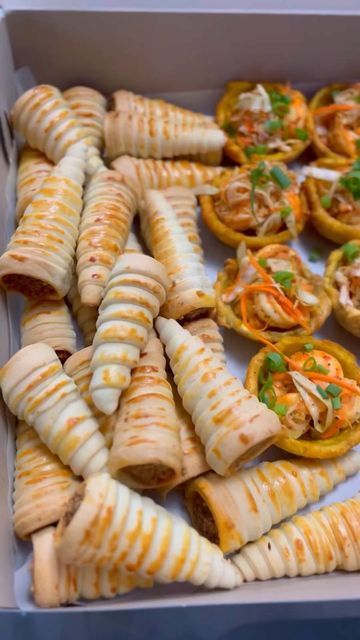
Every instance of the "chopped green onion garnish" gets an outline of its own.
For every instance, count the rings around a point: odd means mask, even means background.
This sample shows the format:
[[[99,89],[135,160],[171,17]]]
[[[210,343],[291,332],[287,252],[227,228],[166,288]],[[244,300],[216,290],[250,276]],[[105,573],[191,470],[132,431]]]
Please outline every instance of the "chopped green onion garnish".
[[[282,355],[274,352],[275,353],[270,353],[266,355],[265,361],[265,365],[268,370],[272,372],[285,372],[287,369],[286,364]]]
[[[286,405],[282,403],[277,403],[279,404],[275,404],[274,411],[280,416],[285,416],[287,413],[287,407]]]
[[[335,397],[339,396],[341,393],[341,388],[337,385],[333,383],[330,383],[326,388],[326,392],[332,396]]]
[[[321,373],[327,375],[329,372],[325,367],[317,363],[314,357],[310,356],[305,362],[303,365],[303,369],[304,371]]]
[[[360,95],[359,95],[355,97],[355,102],[360,103]]]
[[[350,192],[352,196],[355,201],[360,200],[360,169],[356,168],[351,170],[339,179],[339,183],[348,191]]]
[[[336,90],[332,91],[332,96],[333,100],[334,100],[336,96],[340,93],[340,90]]]
[[[274,113],[279,117],[284,117],[289,111],[289,107],[291,100],[290,96],[286,94],[278,92],[276,89],[269,89],[268,93],[271,103],[273,113]]]
[[[249,159],[252,155],[266,155],[268,151],[268,149],[267,145],[261,144],[253,146],[249,146],[244,149],[246,155]]]
[[[304,344],[304,350],[307,352],[312,351],[314,349],[314,345],[311,343],[308,343]]]
[[[263,367],[262,367],[259,372],[259,381],[260,385],[263,385],[267,383],[272,382],[272,376],[270,372],[271,371],[265,371],[267,370]]]
[[[268,120],[265,124],[265,128],[267,132],[272,133],[281,129],[282,125],[282,124],[281,120]]]
[[[319,261],[321,257],[321,251],[318,249],[314,249],[310,251],[308,259],[309,259],[309,261],[314,263]]]
[[[352,169],[356,170],[360,170],[360,158],[359,158],[353,163],[352,168]]]
[[[284,219],[288,217],[292,211],[292,208],[289,206],[284,206],[280,211],[280,215],[281,219]]]
[[[333,397],[331,400],[332,405],[334,409],[338,409],[341,408],[342,404],[341,398],[339,397]]]
[[[267,260],[265,258],[261,258],[258,261],[258,263],[262,268],[266,268],[267,266]]]
[[[235,126],[232,123],[228,122],[227,122],[222,125],[222,129],[226,132],[229,137],[235,137],[237,133]]]
[[[324,389],[319,385],[316,385],[316,388],[318,392],[323,399],[328,399],[328,395]]]
[[[276,402],[276,394],[271,382],[264,384],[259,393],[259,400],[265,404],[271,409],[275,406]]]
[[[331,197],[330,196],[326,194],[327,195],[323,195],[320,199],[321,206],[326,210],[330,208],[332,201]]]
[[[275,282],[276,282],[286,289],[290,289],[295,275],[294,273],[287,271],[276,271],[278,272],[274,272],[272,276]]]
[[[342,246],[342,248],[343,254],[347,261],[350,262],[354,261],[360,254],[360,246],[357,245],[351,242],[349,242]]]
[[[269,171],[270,175],[273,180],[281,189],[285,189],[291,185],[292,184],[291,180],[283,171],[280,167],[276,166],[275,166]]]
[[[304,129],[300,128],[296,128],[295,130],[295,134],[298,139],[304,141],[308,140],[309,134],[308,136],[308,132]]]

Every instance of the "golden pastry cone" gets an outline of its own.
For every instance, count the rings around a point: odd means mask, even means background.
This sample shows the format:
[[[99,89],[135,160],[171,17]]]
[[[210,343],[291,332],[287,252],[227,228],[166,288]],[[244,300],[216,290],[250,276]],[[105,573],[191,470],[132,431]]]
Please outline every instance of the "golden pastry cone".
[[[15,458],[13,522],[16,535],[25,540],[34,532],[50,524],[58,522],[64,510],[64,506],[79,484],[70,469],[63,465],[59,458],[50,451],[40,440],[35,430],[23,421],[19,421],[16,430],[16,454]]]
[[[109,449],[112,446],[114,427],[116,420],[116,413],[109,416],[105,415],[97,409],[92,400],[89,389],[92,373],[90,367],[93,347],[89,346],[73,354],[65,363],[64,370],[67,375],[72,378],[79,390],[81,396],[88,406],[91,412],[98,422],[100,430],[104,437],[106,445]]]
[[[63,96],[78,117],[82,124],[86,129],[87,133],[87,137],[91,145],[101,149],[104,141],[103,132],[103,125],[106,112],[107,102],[105,97],[98,91],[86,86],[74,86],[64,91]]]
[[[233,552],[250,541],[256,540],[274,525],[291,516],[307,505],[318,501],[321,496],[331,491],[335,486],[360,470],[360,454],[355,451],[350,451],[344,457],[327,460],[312,460],[297,458],[272,462],[264,462],[254,467],[242,470],[228,478],[221,478],[214,473],[210,473],[189,483],[186,488],[185,500],[193,525],[201,533],[220,546],[221,550],[225,553]]]
[[[233,588],[241,583],[240,574],[232,563],[224,558],[219,548],[203,538],[183,520],[167,511],[148,497],[143,497],[110,477],[106,472],[91,476],[68,503],[68,507],[57,528],[56,535],[57,552],[60,560],[67,564],[92,564],[117,567],[130,572],[134,572],[145,578],[152,578],[157,582],[166,583],[187,581],[196,585],[203,585],[209,588]]]
[[[147,189],[160,190],[175,186],[182,186],[190,189],[211,181],[217,176],[224,172],[224,168],[219,166],[210,166],[196,162],[192,162],[187,160],[159,160],[134,158],[130,156],[124,155],[115,159],[110,165],[121,174],[127,176],[133,180],[137,180],[142,196]]]
[[[200,255],[203,260],[204,256],[198,225],[197,201],[195,196],[191,190],[183,187],[172,187],[161,192],[173,209],[180,224],[185,232],[187,238],[192,245],[194,252]]]
[[[177,217],[175,210],[160,191],[150,190],[146,192],[144,206],[141,210],[141,220],[143,235],[154,257],[163,264],[172,283],[169,291],[167,300],[162,309],[162,314],[167,317],[178,319],[191,315],[202,313],[206,310],[214,308],[215,302],[215,294],[211,283],[206,274],[202,258],[194,249]]]
[[[25,211],[17,228],[0,260],[0,285],[6,289],[18,291],[30,299],[59,299],[66,295],[70,287],[82,202],[82,188],[84,177],[86,150],[84,142],[73,146],[66,155],[45,179],[37,193]]]
[[[36,605],[43,608],[53,608],[62,605],[76,603],[79,599],[113,598],[117,595],[123,595],[139,587],[144,588],[153,586],[153,580],[124,572],[120,569],[104,568],[91,565],[80,567],[73,565],[67,565],[61,562],[56,554],[55,539],[55,528],[49,526],[33,534],[32,538],[33,550],[32,573],[32,593]]]
[[[70,355],[76,351],[76,336],[69,310],[64,300],[52,300],[32,301],[28,300],[25,305],[21,319],[21,348],[37,342],[44,342],[54,349],[61,362],[64,362]]]
[[[118,256],[123,252],[136,209],[136,195],[129,182],[115,171],[104,169],[96,172],[92,177],[84,192],[84,207],[82,212],[76,253],[77,263],[78,287],[82,303],[91,306],[99,306],[110,273]]]
[[[21,150],[19,159],[16,189],[17,195],[17,201],[15,213],[16,220],[19,221],[27,207],[40,188],[43,181],[47,177],[54,166],[52,162],[48,160],[44,154],[39,151],[31,148],[26,143]]]
[[[174,376],[175,381],[185,409],[192,417],[196,431],[205,448],[206,459],[210,467],[218,474],[224,476],[230,475],[246,462],[254,458],[275,442],[280,433],[281,427],[278,416],[244,388],[240,380],[232,376],[216,355],[197,336],[193,336],[176,321],[159,317],[156,322],[156,328],[165,347]]]
[[[224,364],[226,364],[226,358],[224,349],[223,338],[218,325],[215,321],[207,317],[200,318],[184,323],[183,327],[189,331],[192,335],[197,336],[203,341],[220,360]]]
[[[86,403],[81,397],[77,387],[71,378],[66,375],[54,350],[44,343],[38,343],[20,349],[0,370],[0,384],[4,400],[11,412],[21,420],[24,420],[35,429],[43,443],[66,465],[70,467],[75,474],[85,477],[92,473],[103,470],[107,466],[108,452],[97,422],[90,411]]]
[[[109,463],[110,473],[131,488],[156,488],[177,480],[181,476],[182,454],[179,431],[179,424],[176,415],[172,389],[167,379],[165,368],[166,362],[164,357],[163,346],[152,329],[137,366],[133,369],[130,385],[122,397],[114,432],[114,441],[110,452]]]
[[[113,160],[119,156],[126,154],[137,157],[158,159],[165,158],[172,158],[178,156],[195,156],[202,154],[205,160],[210,156],[210,162],[219,163],[225,141],[225,134],[219,127],[205,127],[201,125],[183,125],[172,120],[168,120],[151,117],[143,116],[133,112],[120,111],[116,112],[112,111],[106,114],[104,128],[106,153],[109,159]]]
[[[67,297],[71,307],[72,312],[83,335],[85,347],[91,345],[96,332],[96,323],[98,315],[98,309],[95,307],[90,307],[82,304],[78,290],[76,273],[73,273],[71,284]]]
[[[101,153],[99,149],[93,145],[88,147],[87,152],[86,175],[88,181],[97,171],[106,169]]]
[[[56,87],[44,84],[33,87],[20,96],[12,108],[11,117],[14,128],[21,134],[32,148],[43,152],[49,160],[58,163],[72,145],[87,138],[88,132]]]
[[[153,325],[153,319],[158,315],[160,306],[164,303],[169,286],[169,281],[164,266],[151,257],[134,253],[128,253],[119,257],[110,275],[99,311],[96,334],[94,339],[91,367],[93,374],[90,386],[91,396],[96,407],[107,415],[111,415],[117,408],[121,392],[129,386],[131,378],[131,369],[137,365],[141,350],[145,347],[149,332]]]
[[[243,548],[233,559],[246,581],[251,581],[256,579],[265,580],[272,578],[303,576],[327,573],[337,570],[350,571],[360,571],[360,492],[355,497],[342,502],[335,503],[322,509],[303,516],[294,516],[291,520],[272,530],[256,542],[250,543]]]

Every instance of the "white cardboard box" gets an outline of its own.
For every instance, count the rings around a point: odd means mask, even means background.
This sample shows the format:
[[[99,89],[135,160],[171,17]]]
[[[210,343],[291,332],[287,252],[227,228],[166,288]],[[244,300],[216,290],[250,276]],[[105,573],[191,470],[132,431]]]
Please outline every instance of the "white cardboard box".
[[[172,95],[173,100],[184,106],[209,110],[227,81],[234,78],[287,81],[312,87],[331,82],[359,79],[359,48],[360,8],[356,0],[318,0],[303,2],[290,8],[285,0],[264,0],[236,2],[193,1],[158,3],[123,1],[93,2],[89,11],[84,1],[53,3],[37,1],[31,3],[15,1],[5,3],[5,11],[0,10],[0,115],[2,135],[0,142],[0,232],[1,252],[5,247],[11,227],[15,163],[11,133],[7,124],[7,116],[17,93],[16,67],[28,66],[39,82],[48,82],[63,88],[79,83],[92,85],[107,94],[121,87],[148,94]],[[283,618],[297,604],[315,605],[319,615],[356,615],[360,602],[360,574],[340,574],[248,584],[233,592],[206,592],[180,585],[156,589],[140,596],[136,593],[115,602],[103,602],[87,605],[87,609],[137,609],[167,607],[236,605],[245,614],[246,605],[258,605],[258,619],[269,616],[269,605],[284,605]],[[16,608],[14,575],[17,568],[17,594],[21,573],[11,526],[11,471],[13,455],[12,425],[3,406],[0,421],[0,608]],[[1,334],[0,347],[0,365],[6,361],[16,346],[16,329],[12,331],[8,302],[2,293],[0,299]],[[259,347],[229,333],[226,339],[231,368],[242,374],[248,358]],[[209,257],[209,271],[212,275],[232,250],[224,247],[202,228],[206,253]],[[342,331],[330,320],[320,335],[336,338],[354,351],[356,339]],[[352,495],[360,488],[358,477],[349,481],[327,498],[327,502]],[[331,246],[310,232],[298,245],[304,255],[315,244],[330,250]]]

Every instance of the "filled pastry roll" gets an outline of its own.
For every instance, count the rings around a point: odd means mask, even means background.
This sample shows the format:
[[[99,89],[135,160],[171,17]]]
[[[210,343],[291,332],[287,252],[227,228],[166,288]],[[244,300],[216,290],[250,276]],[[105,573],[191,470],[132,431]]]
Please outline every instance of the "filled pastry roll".
[[[356,337],[360,337],[360,238],[347,243],[340,248],[331,252],[328,258],[324,279],[325,289],[331,300],[334,313],[337,320],[344,328]]]
[[[179,516],[175,516],[147,497],[143,497],[110,477],[107,473],[93,475],[83,484],[70,501],[56,532],[57,551],[61,561],[67,564],[91,564],[117,567],[145,578],[152,578],[157,582],[165,583],[185,581],[210,588],[233,588],[241,583],[241,579],[235,565],[225,559],[219,548],[203,538],[183,520]]]
[[[23,539],[27,538],[36,531],[50,524],[58,522],[64,510],[65,504],[72,495],[79,484],[70,469],[64,466],[58,457],[52,453],[40,440],[35,430],[23,421],[19,421],[16,430],[16,455],[15,460],[13,522],[16,535]]]
[[[149,337],[138,364],[133,370],[130,385],[122,396],[120,408],[115,425],[114,440],[109,459],[109,469],[111,474],[132,488],[146,489],[159,487],[174,481],[181,475],[182,457],[179,430],[172,390],[166,375],[163,347],[155,332],[151,331]]]
[[[223,338],[221,334],[218,326],[215,321],[210,318],[206,317],[183,323],[183,327],[189,331],[192,335],[197,336],[204,342],[219,359],[222,364],[226,364],[226,358],[224,350]]]
[[[332,572],[336,570],[351,571],[360,571],[360,493],[354,497],[343,502],[335,503],[303,516],[295,516],[288,522],[272,530],[258,541],[246,545],[233,559],[246,581],[261,580],[284,577],[307,576]]]
[[[94,339],[91,366],[93,374],[90,386],[91,396],[96,407],[108,416],[114,413],[117,408],[121,392],[129,386],[131,378],[131,369],[137,365],[141,351],[145,346],[154,318],[158,315],[160,307],[165,301],[169,285],[168,277],[162,264],[148,256],[129,253],[119,257],[110,275],[99,311],[96,334]]]
[[[153,586],[152,578],[145,578],[124,572],[120,569],[104,568],[91,565],[80,567],[73,565],[67,565],[60,561],[56,553],[55,540],[55,527],[47,527],[32,535],[33,552],[32,571],[32,593],[36,606],[43,608],[52,608],[68,604],[73,604],[82,599],[87,599],[91,600],[99,598],[111,599],[118,595],[123,595],[137,588],[145,588]]]
[[[44,300],[40,301],[27,301],[21,318],[21,348],[39,342],[44,342],[53,348],[62,363],[73,353],[76,351],[76,336],[69,310],[64,300]]]
[[[270,342],[275,343],[284,337],[311,334],[320,328],[331,313],[331,301],[324,288],[324,278],[311,272],[298,253],[288,246],[271,244],[253,253],[242,245],[238,247],[236,258],[226,260],[223,271],[219,272],[215,283],[217,318],[220,325],[232,329],[248,338],[266,343]]]
[[[43,152],[49,160],[58,163],[72,145],[87,138],[88,132],[82,125],[81,121],[76,115],[57,88],[50,85],[39,85],[30,89],[20,96],[13,107],[11,114],[12,122],[15,128],[32,148]]]
[[[64,368],[65,373],[74,381],[79,390],[81,396],[88,406],[91,412],[97,421],[101,432],[104,437],[105,443],[108,448],[112,447],[114,427],[116,420],[116,413],[109,415],[104,415],[95,405],[92,400],[89,387],[92,375],[90,367],[92,354],[92,347],[90,346],[74,353],[65,363]]]
[[[123,252],[136,210],[136,194],[129,182],[115,171],[104,169],[96,172],[92,177],[84,192],[84,207],[82,213],[76,252],[77,264],[78,287],[82,303],[91,306],[99,306],[108,278],[118,256]]]
[[[25,144],[20,153],[16,187],[17,199],[15,215],[17,221],[19,221],[28,205],[39,190],[43,181],[47,177],[54,166],[52,162],[48,160],[44,154],[32,148]]]
[[[144,237],[154,257],[163,264],[172,282],[166,303],[161,310],[164,316],[179,319],[190,315],[199,314],[213,308],[215,304],[215,297],[214,290],[206,274],[202,258],[194,249],[176,215],[176,211],[161,192],[150,190],[146,192],[144,207],[141,212],[141,224]]]
[[[95,307],[90,307],[82,304],[81,302],[80,295],[78,290],[76,273],[74,271],[72,278],[70,288],[67,295],[67,299],[71,307],[72,312],[81,331],[84,339],[84,345],[87,346],[91,345],[96,332],[96,323],[98,315],[98,309]]]
[[[119,156],[127,154],[134,157],[159,159],[164,158],[172,158],[178,156],[203,156],[205,160],[209,157],[211,163],[219,164],[225,140],[225,133],[217,126],[205,127],[201,124],[189,125],[184,125],[172,120],[159,119],[150,116],[143,116],[133,112],[120,111],[116,112],[112,111],[107,113],[105,117],[105,145],[107,155],[111,161]]]
[[[74,86],[63,92],[63,96],[80,120],[87,133],[87,139],[89,143],[97,148],[102,149],[104,140],[103,130],[107,104],[106,98],[99,92],[89,87],[83,86]]]
[[[78,229],[82,204],[82,187],[84,179],[86,148],[83,142],[73,146],[45,180],[24,213],[18,226],[0,260],[0,285],[6,289],[18,291],[30,299],[59,299],[66,295],[70,287]]]
[[[0,370],[0,384],[4,400],[11,412],[21,420],[24,420],[35,429],[43,443],[66,465],[70,467],[75,474],[85,477],[107,467],[108,451],[98,425],[86,403],[81,397],[77,387],[71,378],[64,373],[62,366],[53,349],[44,343],[37,343],[21,349]]]
[[[159,317],[156,322],[156,327],[168,355],[176,384],[185,409],[192,417],[197,434],[205,447],[206,459],[210,467],[218,474],[224,476],[230,475],[246,462],[254,458],[276,441],[280,433],[281,426],[278,416],[245,389],[239,379],[234,377],[198,336],[193,336],[175,321]]]
[[[210,473],[189,483],[186,488],[185,500],[193,525],[200,533],[219,546],[224,553],[229,553],[238,549],[250,541],[256,540],[276,524],[294,514],[307,505],[318,501],[321,496],[331,491],[335,486],[360,470],[360,454],[352,450],[341,458],[326,461],[299,459],[281,460],[274,462],[264,462],[254,467],[240,471],[229,478],[221,478],[214,473]]]

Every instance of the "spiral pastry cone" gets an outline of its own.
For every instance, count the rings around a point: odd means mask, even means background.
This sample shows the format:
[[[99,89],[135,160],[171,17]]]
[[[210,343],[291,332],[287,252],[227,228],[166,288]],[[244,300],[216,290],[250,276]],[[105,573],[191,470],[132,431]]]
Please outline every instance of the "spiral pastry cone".
[[[27,539],[32,533],[50,524],[58,522],[64,510],[65,505],[79,484],[69,468],[65,467],[57,456],[51,453],[49,449],[43,444],[34,430],[23,421],[19,421],[17,427],[14,488],[13,524],[16,535],[23,539]]]
[[[197,201],[195,196],[190,189],[188,189],[181,187],[173,187],[161,192],[175,212],[178,220],[185,232],[187,238],[193,246],[193,251],[204,259],[203,249],[198,226]]]
[[[94,339],[91,366],[93,374],[90,386],[90,392],[95,406],[106,415],[112,415],[117,408],[121,393],[130,385],[131,371],[138,363],[141,350],[145,347],[149,332],[153,325],[153,319],[158,315],[160,306],[164,303],[169,286],[169,281],[164,267],[151,257],[134,253],[120,256],[110,275],[99,311],[96,334]]]
[[[163,190],[175,186],[185,187],[190,189],[211,181],[217,176],[224,172],[224,168],[219,166],[209,166],[196,162],[192,162],[185,160],[166,160],[140,159],[125,155],[117,158],[112,162],[111,166],[121,174],[127,176],[133,180],[138,180],[142,196],[147,189]]]
[[[191,335],[198,336],[206,346],[210,347],[213,354],[217,356],[222,364],[226,365],[226,358],[224,348],[223,339],[218,326],[215,321],[210,318],[205,317],[203,318],[199,318],[195,320],[183,323],[183,327],[189,331]]]
[[[109,459],[109,469],[113,477],[116,477],[132,488],[156,488],[173,481],[181,476],[182,454],[179,432],[179,428],[171,386],[167,380],[163,347],[155,332],[151,331],[147,343],[137,366],[133,370],[130,385],[123,395],[115,427],[114,440]]]
[[[0,260],[0,284],[6,289],[17,291],[31,299],[59,299],[66,295],[70,287],[78,229],[82,204],[82,187],[84,179],[86,148],[82,142],[73,147],[45,179],[41,187],[25,211],[17,228]]]
[[[45,300],[41,301],[27,301],[21,319],[21,348],[39,342],[44,342],[53,348],[62,363],[73,353],[76,351],[76,335],[72,323],[70,312],[64,300]]]
[[[50,85],[38,85],[28,90],[16,101],[11,113],[12,122],[15,128],[25,139],[31,147],[43,152],[47,158],[57,164],[66,153],[69,148],[76,143],[87,138],[88,132],[57,88]]]
[[[171,120],[180,124],[192,126],[199,124],[202,126],[214,126],[215,123],[213,118],[202,113],[198,113],[175,105],[161,99],[153,99],[139,95],[126,90],[118,90],[112,94],[111,101],[111,105],[114,111],[126,111],[138,114],[143,116]]]
[[[303,516],[294,516],[291,520],[272,530],[256,542],[250,543],[243,548],[233,559],[246,581],[263,580],[274,578],[302,576],[307,576],[332,572],[336,570],[351,571],[358,571],[360,567],[360,492],[355,497],[342,502],[334,503],[322,509]]]
[[[139,587],[144,588],[153,586],[153,580],[124,572],[120,569],[104,568],[91,565],[80,567],[73,565],[66,565],[59,560],[56,553],[55,540],[55,528],[50,526],[33,534],[32,538],[33,550],[32,577],[32,592],[36,605],[43,608],[53,608],[62,605],[75,603],[82,598],[91,600],[99,598],[111,599],[118,595],[123,595]]]
[[[63,92],[63,96],[78,117],[86,131],[89,143],[99,149],[102,149],[104,141],[103,129],[107,103],[106,98],[99,92],[91,88],[84,86],[75,86]]]
[[[39,190],[44,180],[50,173],[54,166],[52,162],[48,160],[44,154],[37,150],[31,148],[25,144],[20,153],[18,169],[16,189],[17,195],[17,201],[15,213],[17,222],[19,221],[25,210],[32,200],[34,196]]]
[[[274,443],[281,430],[280,422],[277,415],[258,400],[255,395],[249,393],[238,379],[232,376],[216,355],[197,336],[193,336],[176,321],[159,317],[156,322],[156,327],[168,355],[176,384],[185,409],[192,417],[196,432],[205,447],[206,460],[212,470],[220,475],[225,476],[232,474],[244,463],[254,458]]]
[[[92,177],[85,191],[84,198],[84,206],[81,218],[76,254],[77,262],[78,287],[82,303],[87,305],[96,307],[100,304],[107,280],[118,256],[123,252],[136,210],[136,194],[124,178],[114,171],[105,169],[96,172]]]
[[[136,113],[121,111],[116,112],[112,111],[107,113],[105,117],[105,145],[107,155],[111,161],[119,156],[127,154],[134,157],[159,159],[164,158],[172,158],[178,156],[202,156],[205,160],[209,159],[211,163],[219,163],[225,141],[225,134],[218,126],[205,127],[200,124],[192,125],[183,125],[175,121],[143,116]]]
[[[85,346],[91,345],[96,332],[96,323],[98,315],[98,308],[86,306],[81,304],[80,295],[78,291],[76,273],[73,273],[70,289],[67,295],[67,299],[70,305],[72,312],[81,331],[84,339]]]
[[[304,507],[319,500],[321,496],[329,492],[338,484],[360,470],[360,454],[353,450],[341,458],[326,460],[291,459],[272,462],[264,462],[258,466],[243,470],[228,478],[221,478],[214,473],[210,473],[189,483],[186,489],[185,500],[194,527],[213,542],[219,545],[224,553],[233,552],[250,541],[257,540],[274,525],[291,516]]]
[[[107,467],[108,452],[96,421],[71,378],[64,373],[62,366],[53,349],[44,343],[38,343],[21,349],[0,370],[0,383],[4,400],[11,412],[21,420],[24,420],[35,429],[43,443],[66,465],[70,467],[75,474],[85,477]]]
[[[157,582],[166,583],[187,581],[196,585],[203,585],[209,588],[233,588],[241,583],[241,578],[235,566],[224,558],[219,548],[203,538],[183,520],[167,511],[148,497],[143,497],[110,477],[107,473],[93,475],[82,485],[69,502],[67,510],[59,523],[56,533],[57,552],[61,561],[67,564],[91,564],[118,567],[131,573],[135,572],[143,578],[152,578]]]
[[[65,373],[74,381],[79,391],[81,396],[88,406],[91,412],[97,421],[101,432],[104,437],[105,443],[108,448],[112,447],[114,427],[116,420],[116,413],[109,416],[105,415],[97,409],[92,400],[89,388],[92,375],[90,367],[92,352],[92,347],[86,347],[72,355],[66,362],[64,366]]]
[[[141,212],[141,219],[143,235],[154,257],[163,264],[172,282],[166,303],[162,309],[162,314],[167,317],[178,319],[191,315],[198,314],[214,307],[215,303],[215,297],[214,290],[206,274],[202,258],[194,249],[177,217],[176,212],[161,192],[148,190],[145,197],[145,205]]]

